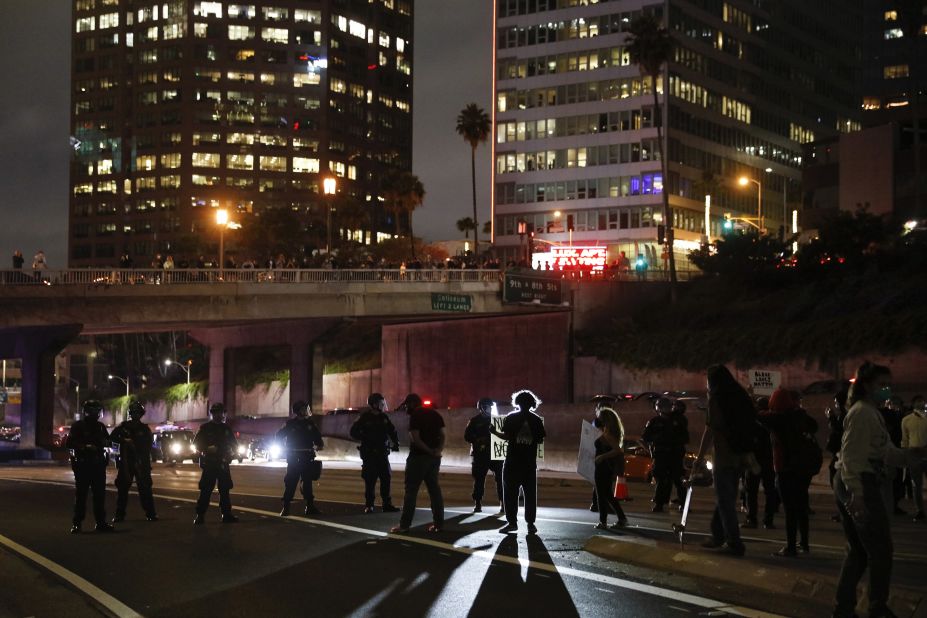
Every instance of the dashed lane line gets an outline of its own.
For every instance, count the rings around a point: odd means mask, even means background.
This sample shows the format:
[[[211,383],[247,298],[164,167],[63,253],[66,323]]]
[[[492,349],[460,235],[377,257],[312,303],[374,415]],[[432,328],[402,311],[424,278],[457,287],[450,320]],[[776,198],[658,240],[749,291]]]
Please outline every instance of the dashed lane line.
[[[488,560],[492,563],[508,564],[552,574],[572,577],[691,605],[715,612],[723,612],[748,618],[786,618],[779,615],[750,608],[728,604],[721,601],[608,575],[511,556],[501,555],[491,551],[453,544],[433,539],[403,534],[395,534],[319,519],[289,516],[282,519],[382,538],[387,537],[410,543],[453,552]],[[236,506],[237,511],[278,517],[277,513],[252,507]],[[193,499],[154,493],[155,498],[191,503],[197,502]],[[26,479],[6,479],[22,482],[66,486],[71,484],[53,481],[34,481]],[[210,502],[214,507],[219,505],[215,502]],[[133,612],[130,616],[139,616]]]
[[[107,610],[118,618],[142,618],[142,615],[85,579],[64,567],[0,534],[0,544],[52,573],[69,584]]]

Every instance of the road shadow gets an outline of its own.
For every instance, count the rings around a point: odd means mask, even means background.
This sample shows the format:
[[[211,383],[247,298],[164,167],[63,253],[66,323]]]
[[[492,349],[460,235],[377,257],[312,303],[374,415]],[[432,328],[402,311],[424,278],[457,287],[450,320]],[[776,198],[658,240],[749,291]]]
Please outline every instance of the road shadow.
[[[533,564],[528,566],[526,573],[522,575],[523,567],[519,564],[512,564],[507,561],[501,563],[497,562],[488,570],[468,615],[475,618],[511,615],[532,615],[555,616],[562,618],[578,617],[579,613],[571,596],[559,574],[555,570],[538,569]],[[531,563],[552,564],[551,558],[542,539],[535,534],[523,538],[528,552],[520,552],[519,539],[516,535],[506,535],[496,549],[496,557],[528,559]]]

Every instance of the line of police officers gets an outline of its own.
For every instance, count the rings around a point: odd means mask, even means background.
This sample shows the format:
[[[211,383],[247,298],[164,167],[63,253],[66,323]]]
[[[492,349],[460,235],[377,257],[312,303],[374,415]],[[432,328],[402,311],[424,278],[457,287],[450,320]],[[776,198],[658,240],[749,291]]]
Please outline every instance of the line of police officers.
[[[87,400],[82,405],[82,419],[73,424],[66,442],[75,479],[76,492],[71,532],[80,534],[88,493],[92,493],[96,532],[111,532],[114,528],[106,519],[105,504],[106,469],[109,461],[108,449],[115,453],[117,476],[115,482],[118,492],[114,524],[125,520],[130,486],[136,484],[142,508],[148,521],[158,521],[152,491],[151,460],[153,433],[141,419],[146,410],[140,402],[132,401],[128,408],[128,419],[116,427],[110,435],[99,419],[104,407],[98,400]],[[194,525],[203,525],[212,493],[218,486],[221,521],[228,524],[239,520],[232,512],[230,490],[234,487],[229,466],[237,454],[238,446],[235,434],[227,424],[225,405],[213,402],[208,411],[210,420],[202,425],[193,440],[202,472],[195,512]],[[379,480],[382,512],[399,512],[392,502],[389,452],[400,450],[397,431],[387,414],[389,406],[381,393],[372,393],[368,399],[369,409],[362,413],[350,429],[350,436],[359,442],[366,513],[374,512],[376,485]],[[316,452],[324,447],[323,435],[313,421],[307,402],[299,401],[292,406],[293,416],[275,435],[287,455],[287,470],[284,480],[281,516],[289,516],[291,503],[299,485],[305,502],[304,515],[317,515],[322,512],[315,505],[312,483],[320,478],[322,462],[316,461]],[[474,512],[482,512],[486,474],[493,472],[500,515],[504,514],[503,461],[491,458],[491,416],[496,404],[491,398],[481,398],[477,404],[478,413],[469,420],[463,438],[471,445]]]

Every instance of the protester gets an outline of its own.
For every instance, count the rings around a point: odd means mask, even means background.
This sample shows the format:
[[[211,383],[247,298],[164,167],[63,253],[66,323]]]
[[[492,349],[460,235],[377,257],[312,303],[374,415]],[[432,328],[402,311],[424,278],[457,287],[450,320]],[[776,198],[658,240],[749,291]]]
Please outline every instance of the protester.
[[[828,465],[830,485],[833,487],[836,470],[836,464],[842,440],[844,422],[847,412],[847,400],[850,383],[845,380],[841,385],[834,397],[833,406],[824,411],[828,422],[829,433],[825,449],[832,455]],[[832,517],[833,521],[840,522],[839,512]]]
[[[521,390],[512,394],[512,405],[517,409],[505,417],[501,432],[490,431],[507,441],[506,454],[503,469],[504,502],[507,525],[501,528],[500,532],[505,533],[517,531],[518,497],[520,492],[524,495],[525,518],[529,535],[538,532],[535,525],[537,502],[537,449],[546,437],[543,421],[535,412],[542,403],[531,390]]]
[[[439,481],[440,464],[446,438],[443,418],[433,409],[425,408],[421,396],[411,392],[397,409],[407,411],[409,418],[410,448],[406,462],[405,479],[405,495],[399,524],[390,530],[394,533],[404,533],[409,531],[414,518],[417,495],[423,481],[430,497],[433,522],[425,529],[429,532],[439,532],[443,528],[444,518],[444,508],[443,497]]]
[[[927,409],[925,409],[923,397],[916,397],[912,402],[912,412],[902,420],[902,435],[901,448],[906,449],[918,449],[922,451],[927,447]],[[921,457],[918,461],[913,463],[909,468],[909,472],[913,485],[913,497],[917,510],[914,516],[914,521],[919,522],[925,519],[923,496],[923,478],[927,461]]]
[[[891,372],[887,367],[866,362],[857,371],[848,396],[849,410],[846,417],[834,482],[834,491],[847,541],[847,552],[837,585],[836,602],[833,614],[834,618],[848,618],[854,616],[857,601],[856,588],[865,571],[869,568],[869,617],[895,616],[887,606],[889,594],[893,556],[889,511],[893,500],[891,467],[904,465],[905,454],[893,444],[878,408],[891,398]]]
[[[713,549],[718,548],[734,556],[744,556],[745,547],[741,539],[736,508],[738,481],[743,470],[759,473],[759,466],[753,453],[756,434],[754,429],[756,414],[751,398],[724,365],[712,365],[707,372],[708,398],[708,410],[705,429],[693,471],[700,469],[706,453],[711,448],[713,452],[713,475],[716,498],[716,507],[711,522],[711,537],[703,543],[704,547]]]
[[[620,528],[627,525],[627,518],[619,501],[615,498],[614,489],[617,477],[624,475],[624,455],[623,446],[624,430],[618,413],[611,407],[601,407],[593,424],[602,431],[600,437],[595,440],[595,487],[599,509],[599,522],[595,527],[599,529],[608,529],[607,520],[610,506],[617,516],[619,521],[612,528]]]
[[[769,402],[769,410],[758,414],[758,421],[770,431],[773,448],[773,465],[776,475],[777,486],[785,511],[787,544],[774,555],[785,557],[797,557],[797,538],[800,533],[800,547],[803,552],[810,552],[809,535],[809,491],[812,478],[820,469],[822,461],[821,451],[813,437],[819,426],[801,407],[794,393],[780,387],[772,395]]]
[[[896,447],[900,448],[902,436],[902,407],[899,401],[894,398],[890,398],[880,404],[880,411],[892,443]],[[895,467],[890,470],[892,481],[893,514],[897,516],[903,516],[908,514],[899,505],[904,496],[904,467]]]
[[[779,492],[776,486],[776,475],[774,467],[773,453],[770,433],[764,426],[757,424],[756,428],[758,435],[754,452],[761,471],[757,474],[750,471],[746,471],[744,482],[746,496],[747,516],[742,528],[758,528],[758,518],[759,489],[762,484],[765,499],[763,525],[764,529],[775,529],[774,518],[779,508],[780,501]],[[769,410],[769,397],[759,397],[756,404],[759,414]]]

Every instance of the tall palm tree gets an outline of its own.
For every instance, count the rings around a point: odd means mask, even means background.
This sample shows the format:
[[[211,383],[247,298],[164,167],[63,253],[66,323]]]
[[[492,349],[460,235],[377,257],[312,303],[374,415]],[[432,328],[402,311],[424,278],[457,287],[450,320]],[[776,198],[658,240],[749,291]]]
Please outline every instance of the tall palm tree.
[[[486,142],[492,131],[491,119],[487,113],[475,103],[470,103],[460,112],[457,118],[456,131],[471,147],[471,174],[472,184],[473,228],[475,239],[475,255],[479,256],[478,218],[476,196],[475,165],[475,153],[479,144]]]
[[[665,235],[669,258],[671,300],[675,303],[677,278],[673,246],[674,235],[673,223],[666,186],[668,182],[666,158],[663,149],[662,111],[657,92],[657,81],[662,72],[664,66],[670,59],[673,48],[673,41],[667,29],[662,26],[660,19],[651,14],[644,14],[632,21],[628,29],[627,49],[632,63],[637,64],[642,75],[650,77],[654,106],[654,124],[657,129],[658,140],[657,145],[661,163],[661,171],[664,184],[662,194]],[[664,97],[668,89],[668,84],[664,84]]]
[[[465,239],[469,239],[469,233],[471,230],[476,231],[476,224],[471,217],[467,217],[460,219],[456,222],[456,226],[459,231],[465,233]]]
[[[350,231],[365,231],[368,227],[370,223],[370,218],[368,209],[356,198],[347,193],[341,193],[336,196],[335,205],[335,209],[338,224],[345,232]]]
[[[396,224],[396,234],[400,236],[401,232],[399,220],[401,214],[406,213],[408,217],[408,227],[412,257],[414,260],[415,256],[414,236],[412,225],[412,214],[415,209],[422,205],[425,193],[423,185],[419,178],[410,172],[395,170],[389,173],[383,178],[381,188],[385,202],[384,206],[387,211],[393,214]]]

